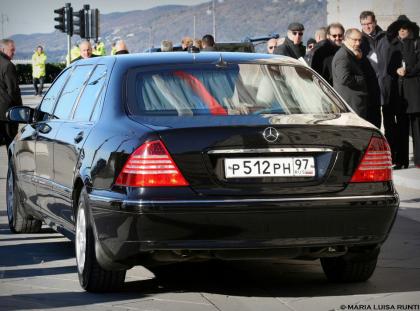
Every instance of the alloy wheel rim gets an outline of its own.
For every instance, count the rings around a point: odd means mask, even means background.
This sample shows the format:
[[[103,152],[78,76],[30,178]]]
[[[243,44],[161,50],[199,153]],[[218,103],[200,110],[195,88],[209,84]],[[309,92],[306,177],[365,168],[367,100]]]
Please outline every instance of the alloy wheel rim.
[[[13,174],[9,171],[8,177],[7,180],[7,213],[9,222],[10,224],[13,220],[13,204],[14,198],[13,185],[14,183],[13,178]]]
[[[85,263],[86,247],[86,221],[84,209],[81,205],[79,208],[77,219],[76,232],[76,253],[77,265],[79,273],[83,273]]]

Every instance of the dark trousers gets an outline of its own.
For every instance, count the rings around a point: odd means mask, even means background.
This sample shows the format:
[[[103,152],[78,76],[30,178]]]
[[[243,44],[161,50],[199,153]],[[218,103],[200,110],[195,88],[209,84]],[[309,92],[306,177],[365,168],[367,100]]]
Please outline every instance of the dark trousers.
[[[408,166],[409,162],[409,128],[410,122],[409,115],[405,113],[397,113],[396,116],[396,138],[395,163],[398,165]]]
[[[11,144],[14,138],[9,136],[10,132],[10,129],[6,127],[10,126],[10,125],[4,122],[0,121],[0,146],[3,145],[7,146],[6,147],[6,149],[7,151],[10,144]]]
[[[41,77],[39,78],[33,78],[33,83],[35,91],[35,95],[42,95],[44,81],[45,79],[45,77]],[[40,84],[38,88],[38,83]]]
[[[412,132],[413,140],[414,161],[414,164],[418,166],[419,164],[420,166],[420,113],[415,113],[417,114],[410,114],[410,120]]]
[[[385,133],[384,133],[387,140],[390,146],[393,162],[394,163],[396,162],[397,134],[397,126],[395,113],[393,108],[389,105],[384,105],[386,106],[382,106],[382,110],[383,122]]]
[[[381,128],[381,106],[379,105],[371,105],[373,106],[368,106],[367,113],[367,120],[378,128]]]

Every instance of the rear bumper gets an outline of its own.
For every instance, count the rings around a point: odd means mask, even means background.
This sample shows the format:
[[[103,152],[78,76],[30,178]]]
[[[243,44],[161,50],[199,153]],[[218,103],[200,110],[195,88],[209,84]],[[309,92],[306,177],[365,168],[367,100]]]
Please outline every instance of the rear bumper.
[[[97,241],[96,249],[99,262],[105,266],[116,263],[126,264],[134,262],[144,254],[163,250],[192,251],[214,251],[255,250],[260,253],[265,250],[282,249],[298,249],[337,246],[374,245],[384,242],[394,221],[399,203],[398,194],[367,196],[264,199],[220,200],[170,200],[138,201],[122,200],[93,194],[89,194],[91,215]],[[297,257],[299,253],[292,253],[291,257]]]

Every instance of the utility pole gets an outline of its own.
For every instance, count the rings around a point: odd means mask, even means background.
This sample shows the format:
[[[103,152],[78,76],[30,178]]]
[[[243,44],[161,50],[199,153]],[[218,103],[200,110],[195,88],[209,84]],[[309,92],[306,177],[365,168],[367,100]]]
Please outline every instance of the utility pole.
[[[5,38],[4,25],[5,23],[9,22],[8,16],[6,14],[2,13],[1,12],[1,17],[0,15],[1,21],[2,37],[2,39]]]
[[[216,19],[215,4],[215,0],[212,0],[212,11],[213,15],[212,13],[213,21],[213,35],[215,42],[216,40]]]
[[[67,40],[67,53],[68,57],[67,62],[67,66],[69,66],[71,62],[71,48],[72,44],[71,40],[73,29],[73,15],[72,10],[71,3],[65,3],[66,24]]]

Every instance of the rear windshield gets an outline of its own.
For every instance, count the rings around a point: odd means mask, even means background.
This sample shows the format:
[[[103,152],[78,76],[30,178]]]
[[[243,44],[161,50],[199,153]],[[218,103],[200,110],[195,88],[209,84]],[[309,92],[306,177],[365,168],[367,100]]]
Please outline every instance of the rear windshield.
[[[234,115],[279,114],[334,114],[348,111],[331,90],[309,70],[300,66],[245,64],[220,66],[211,65],[165,69],[167,70],[136,71],[130,76],[128,86],[129,102],[129,110],[131,114],[140,116],[145,115],[171,115],[176,116],[217,115],[221,116]]]

